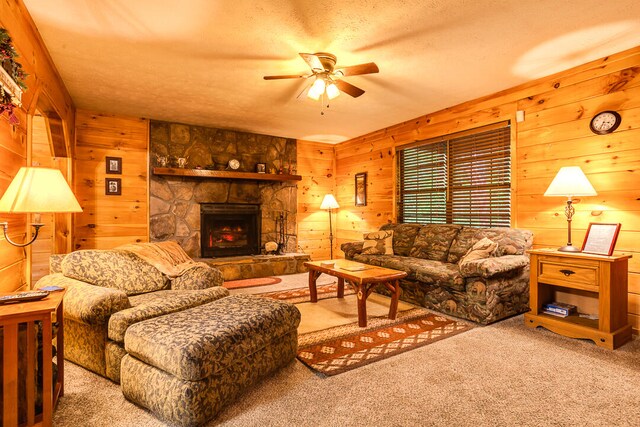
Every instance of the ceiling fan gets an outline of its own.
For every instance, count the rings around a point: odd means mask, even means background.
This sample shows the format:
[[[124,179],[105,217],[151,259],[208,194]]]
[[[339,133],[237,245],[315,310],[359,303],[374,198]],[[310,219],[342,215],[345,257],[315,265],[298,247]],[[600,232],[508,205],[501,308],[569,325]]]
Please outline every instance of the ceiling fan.
[[[378,66],[373,62],[350,66],[336,68],[336,56],[332,54],[324,52],[311,53],[299,53],[311,69],[311,74],[264,76],[265,80],[304,78],[317,77],[308,92],[308,96],[316,101],[325,93],[330,100],[339,95],[341,91],[353,97],[358,97],[365,93],[365,91],[343,80],[347,76],[370,74],[379,72]]]

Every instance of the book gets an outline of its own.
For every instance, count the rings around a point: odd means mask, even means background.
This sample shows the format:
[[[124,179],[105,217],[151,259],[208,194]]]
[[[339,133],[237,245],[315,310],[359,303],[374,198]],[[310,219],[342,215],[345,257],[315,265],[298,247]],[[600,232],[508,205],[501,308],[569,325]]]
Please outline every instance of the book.
[[[545,310],[541,311],[545,314],[551,315],[553,316],[560,317],[565,318],[563,317],[568,317],[568,314],[565,314],[553,311]]]
[[[362,265],[364,266],[355,266],[339,267],[344,270],[353,272],[366,270],[372,268],[372,267]]]
[[[565,317],[569,315],[577,312],[577,307],[574,305],[563,303],[554,302],[550,303],[547,303],[542,306],[543,311],[548,314],[556,314],[562,316],[560,317]]]

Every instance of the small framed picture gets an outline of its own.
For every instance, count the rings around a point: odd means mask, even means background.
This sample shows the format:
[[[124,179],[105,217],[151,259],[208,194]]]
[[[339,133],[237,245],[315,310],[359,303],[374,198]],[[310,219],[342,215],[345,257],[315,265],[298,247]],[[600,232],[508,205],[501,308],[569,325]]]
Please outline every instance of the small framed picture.
[[[367,172],[362,172],[364,173],[359,173],[355,175],[355,206],[367,206]]]
[[[266,164],[264,163],[257,163],[256,166],[256,172],[259,173],[266,173]]]
[[[109,174],[122,174],[122,158],[120,157],[106,157],[106,173]]]
[[[105,194],[108,195],[121,195],[121,179],[119,178],[106,178],[105,183]]]
[[[587,253],[611,256],[613,253],[619,232],[621,227],[620,223],[607,224],[603,223],[590,223],[583,243],[582,250],[583,253]]]

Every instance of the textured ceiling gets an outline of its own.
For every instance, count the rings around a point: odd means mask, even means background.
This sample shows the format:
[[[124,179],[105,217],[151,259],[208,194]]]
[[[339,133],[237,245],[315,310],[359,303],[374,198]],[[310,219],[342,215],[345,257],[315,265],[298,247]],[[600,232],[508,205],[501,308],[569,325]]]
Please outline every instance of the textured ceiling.
[[[257,0],[24,0],[74,101],[79,108],[117,114],[212,126],[317,141],[338,142],[572,67],[640,44],[640,0],[408,0],[320,1],[286,0],[261,1]],[[310,83],[307,79],[264,81],[263,75],[307,73],[309,68],[297,53],[328,51],[338,56],[338,66],[374,62],[380,67],[380,74],[344,78],[367,92],[357,99],[342,93],[321,116],[321,103],[298,95]]]

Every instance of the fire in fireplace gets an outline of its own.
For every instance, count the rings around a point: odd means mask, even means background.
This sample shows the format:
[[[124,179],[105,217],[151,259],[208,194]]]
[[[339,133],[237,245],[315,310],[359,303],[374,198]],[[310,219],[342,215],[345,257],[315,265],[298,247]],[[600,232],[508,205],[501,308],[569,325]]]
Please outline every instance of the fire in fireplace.
[[[224,204],[209,203],[201,205],[201,252],[203,258],[260,254],[260,232],[261,216],[260,205],[252,204]]]

